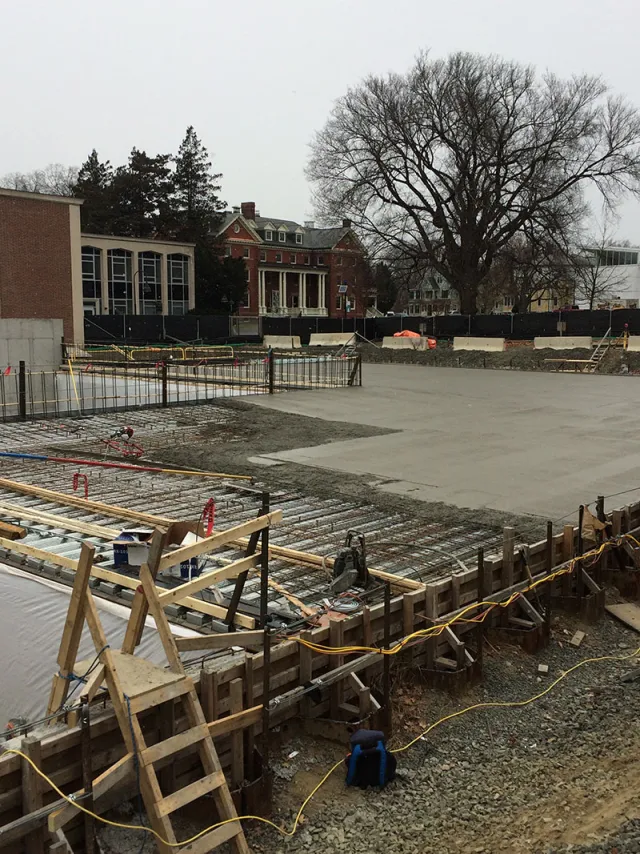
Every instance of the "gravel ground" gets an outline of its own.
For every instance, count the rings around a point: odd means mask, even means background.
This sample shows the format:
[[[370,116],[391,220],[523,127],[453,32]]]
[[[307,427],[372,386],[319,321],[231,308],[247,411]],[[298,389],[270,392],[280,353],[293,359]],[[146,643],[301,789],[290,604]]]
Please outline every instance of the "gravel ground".
[[[313,849],[334,852],[402,854],[462,854],[504,852],[512,854],[562,854],[569,852],[624,854],[640,851],[640,760],[636,751],[640,740],[640,681],[622,682],[621,677],[639,664],[635,657],[624,661],[590,663],[575,671],[544,697],[524,708],[475,710],[443,725],[398,757],[399,778],[382,791],[345,789],[341,768],[309,806],[299,832],[290,840],[254,825],[247,831],[254,851],[286,854]],[[484,683],[457,700],[414,683],[397,682],[394,688],[394,747],[403,744],[440,717],[477,702],[522,700],[538,693],[581,659],[603,655],[628,656],[640,645],[640,637],[608,618],[597,626],[581,626],[588,634],[579,650],[567,644],[578,624],[574,618],[557,616],[550,646],[532,657],[511,643],[493,639],[486,649]],[[290,827],[299,805],[330,765],[345,753],[339,746],[300,738],[289,741],[277,766],[275,799],[276,819]],[[549,676],[537,675],[538,662],[549,664]],[[292,760],[285,759],[295,748],[301,753]]]
[[[440,342],[435,350],[424,351],[383,349],[369,344],[363,344],[358,347],[364,362],[422,364],[426,366],[504,369],[534,371],[554,371],[558,366],[552,362],[544,361],[551,359],[589,359],[594,351],[581,349],[567,350],[534,350],[532,346],[520,346],[509,348],[503,353],[486,353],[475,351],[453,351],[450,342]],[[640,353],[632,353],[619,349],[612,349],[598,367],[598,374],[636,373],[640,371]]]

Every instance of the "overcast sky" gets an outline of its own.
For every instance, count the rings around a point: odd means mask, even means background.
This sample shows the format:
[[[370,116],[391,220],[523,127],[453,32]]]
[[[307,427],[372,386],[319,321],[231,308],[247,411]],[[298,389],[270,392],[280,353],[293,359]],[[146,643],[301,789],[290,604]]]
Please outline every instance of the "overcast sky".
[[[328,115],[333,101],[369,72],[405,71],[418,51],[428,48],[438,57],[459,49],[498,54],[565,75],[584,72],[602,75],[612,87],[640,105],[639,13],[637,0],[535,0],[458,0],[449,3],[430,0],[301,0],[283,3],[249,0],[115,0],[99,3],[83,0],[0,0],[2,107],[3,131],[0,135],[0,174],[35,169],[53,161],[78,166],[93,147],[115,164],[123,163],[133,145],[152,153],[176,152],[187,125],[192,124],[212,155],[215,169],[223,173],[223,197],[230,206],[252,199],[262,214],[302,220],[313,216],[304,170],[310,139]],[[618,235],[640,244],[640,202],[633,201],[624,205]]]

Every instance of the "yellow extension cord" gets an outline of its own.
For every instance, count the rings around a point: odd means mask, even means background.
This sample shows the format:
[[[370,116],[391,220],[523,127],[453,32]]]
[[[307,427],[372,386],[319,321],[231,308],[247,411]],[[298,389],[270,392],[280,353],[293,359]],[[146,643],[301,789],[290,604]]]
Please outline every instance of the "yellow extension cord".
[[[213,824],[186,840],[173,843],[166,840],[152,828],[142,825],[126,824],[109,820],[83,806],[61,791],[58,787],[31,759],[18,749],[8,747],[3,753],[17,755],[27,762],[40,777],[63,799],[83,813],[108,826],[151,834],[167,847],[180,848],[189,845],[208,833],[229,823],[252,820],[268,825],[286,837],[292,837],[296,833],[305,808],[333,773],[344,764],[344,758],[332,766],[304,800],[297,813],[290,831],[261,816],[253,815],[240,816]],[[578,669],[588,664],[606,661],[625,661],[640,655],[640,647],[633,652],[620,656],[608,655],[584,659],[565,671],[541,692],[527,699],[518,701],[488,701],[477,703],[440,718],[403,746],[392,750],[394,754],[404,752],[439,726],[474,710],[493,708],[519,708],[527,706],[547,695],[561,682]],[[318,645],[298,640],[306,646],[326,654],[345,654],[349,652],[379,652],[390,655],[400,651],[410,639],[430,637],[431,633],[438,634],[454,622],[463,620],[465,613],[478,607],[475,602],[447,623],[431,627],[408,636],[391,650],[363,647],[345,647],[340,649],[324,648]],[[573,559],[567,568],[543,577],[522,592],[531,591],[541,584],[572,571],[577,563],[588,558],[597,559],[610,542],[602,544],[596,549]],[[487,601],[486,605],[506,607],[521,594],[517,592],[503,602],[495,603]],[[640,547],[640,542],[630,535],[622,535],[631,539]],[[488,610],[483,614],[482,620],[488,615]]]

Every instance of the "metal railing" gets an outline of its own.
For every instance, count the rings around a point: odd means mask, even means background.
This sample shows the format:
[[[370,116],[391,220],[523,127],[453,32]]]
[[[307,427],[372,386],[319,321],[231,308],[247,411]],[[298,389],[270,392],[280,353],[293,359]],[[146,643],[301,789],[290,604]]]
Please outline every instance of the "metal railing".
[[[94,363],[69,360],[61,369],[28,369],[21,362],[18,370],[0,374],[0,421],[5,421],[92,414],[110,411],[204,403],[223,398],[290,390],[340,388],[361,384],[361,363],[358,355],[339,357],[331,355],[307,356],[282,356],[269,352],[243,358],[172,362],[165,361],[141,363],[129,361]]]

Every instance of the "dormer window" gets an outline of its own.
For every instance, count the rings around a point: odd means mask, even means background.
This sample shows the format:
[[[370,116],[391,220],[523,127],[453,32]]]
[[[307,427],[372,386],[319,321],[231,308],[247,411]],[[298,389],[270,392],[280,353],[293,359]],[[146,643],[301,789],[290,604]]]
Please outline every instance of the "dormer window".
[[[273,241],[273,232],[270,230],[265,230],[265,240],[268,241]]]
[[[279,236],[278,234],[279,240],[279,242],[283,243],[286,242],[286,233],[283,231],[279,231]]]
[[[303,235],[300,233],[296,233],[296,244],[301,245],[302,245],[303,241]]]

